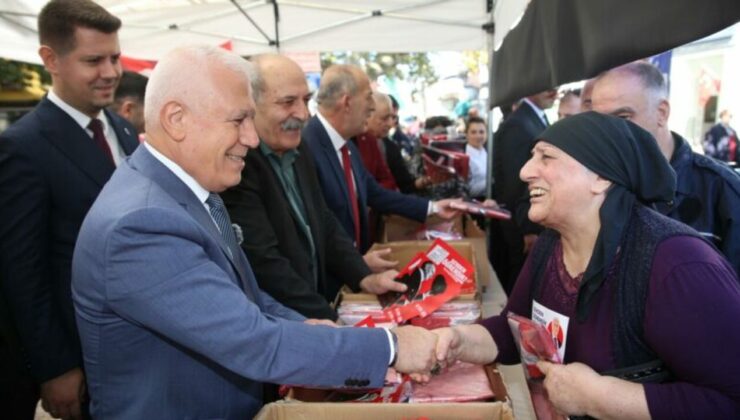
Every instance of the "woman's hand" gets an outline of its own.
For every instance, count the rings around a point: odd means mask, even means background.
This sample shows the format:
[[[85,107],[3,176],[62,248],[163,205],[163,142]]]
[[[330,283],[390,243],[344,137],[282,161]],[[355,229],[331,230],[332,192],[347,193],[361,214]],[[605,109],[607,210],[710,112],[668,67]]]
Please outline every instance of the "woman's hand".
[[[644,391],[642,385],[613,377],[600,375],[587,365],[580,363],[573,363],[565,365],[554,364],[546,361],[539,361],[536,366],[545,374],[544,386],[549,399],[557,411],[567,415],[587,415],[601,419],[649,419],[650,415]]]
[[[482,325],[472,324],[431,330],[438,336],[436,352],[438,362],[443,366],[454,363],[456,360],[476,364],[486,364],[492,362],[498,354],[497,346],[489,332]]]
[[[589,412],[590,396],[589,388],[595,386],[602,377],[592,369],[586,365],[581,363],[573,363],[566,365],[556,364],[544,361],[537,362],[538,367],[545,375],[544,386],[547,391],[549,399],[559,412],[569,415],[584,415]]]

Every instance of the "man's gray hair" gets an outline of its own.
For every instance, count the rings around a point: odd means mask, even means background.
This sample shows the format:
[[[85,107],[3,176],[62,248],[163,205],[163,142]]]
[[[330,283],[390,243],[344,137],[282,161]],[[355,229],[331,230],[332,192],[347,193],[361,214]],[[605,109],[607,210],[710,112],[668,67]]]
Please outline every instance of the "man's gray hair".
[[[373,98],[376,104],[380,102],[386,103],[390,111],[392,108],[392,102],[388,94],[382,93],[383,92],[374,91],[373,94]]]
[[[174,49],[158,62],[149,79],[145,96],[145,120],[148,127],[154,127],[158,121],[161,108],[169,101],[177,100],[192,104],[205,98],[193,98],[193,85],[200,79],[210,77],[207,72],[208,66],[219,64],[243,76],[245,83],[249,83],[249,78],[255,73],[252,64],[236,54],[221,48],[212,46],[189,46]]]
[[[262,71],[259,64],[260,60],[268,57],[272,54],[260,54],[253,56],[249,60],[250,64],[250,70],[249,77],[251,85],[252,95],[254,102],[258,103],[265,88],[265,82],[262,76]]]
[[[339,99],[345,94],[352,96],[356,95],[358,91],[358,84],[352,71],[352,67],[348,65],[336,65],[331,67],[325,72],[320,84],[316,98],[317,103],[322,107],[331,108],[335,107]]]
[[[656,66],[644,61],[636,61],[616,68],[604,73],[597,78],[601,78],[606,74],[613,72],[618,72],[625,73],[637,77],[650,96],[653,101],[668,100],[668,89],[665,77]]]

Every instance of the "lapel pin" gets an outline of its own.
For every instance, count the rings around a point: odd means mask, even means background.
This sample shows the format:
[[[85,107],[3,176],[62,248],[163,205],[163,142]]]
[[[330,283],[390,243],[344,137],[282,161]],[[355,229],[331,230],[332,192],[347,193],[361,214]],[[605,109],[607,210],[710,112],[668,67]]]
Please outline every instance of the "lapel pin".
[[[244,238],[242,229],[238,224],[234,223],[232,223],[232,227],[233,227],[237,243],[240,246],[243,242]]]

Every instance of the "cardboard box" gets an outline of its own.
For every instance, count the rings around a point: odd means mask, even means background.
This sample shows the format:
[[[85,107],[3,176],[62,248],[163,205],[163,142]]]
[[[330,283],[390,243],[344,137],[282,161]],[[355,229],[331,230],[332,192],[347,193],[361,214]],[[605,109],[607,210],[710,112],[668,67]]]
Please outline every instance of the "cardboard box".
[[[476,261],[474,263],[477,277],[476,280],[479,286],[480,290],[490,285],[493,280],[492,271],[488,257],[487,240],[486,235],[468,215],[456,217],[453,221],[453,231],[462,234],[465,238],[463,241],[470,243],[473,247]],[[384,218],[384,225],[381,236],[381,240],[384,244],[401,241],[408,241],[415,240],[417,232],[422,228],[423,224],[413,220],[396,215],[391,215]],[[459,241],[448,241],[449,243],[453,244]],[[404,261],[408,262],[414,255],[408,259]],[[402,267],[405,262],[401,262]],[[379,246],[375,243],[374,247]]]
[[[433,241],[402,241],[380,244],[374,244],[371,249],[391,248],[391,252],[388,258],[399,262],[399,270],[409,263],[410,261],[420,253],[426,251],[431,246]],[[471,263],[475,267],[474,280],[477,284],[479,283],[478,276],[477,256],[471,242],[463,240],[448,242],[460,255]],[[344,287],[340,292],[335,303],[336,307],[344,300],[363,301],[377,301],[377,296],[365,293],[351,293],[348,288]],[[477,293],[463,294],[452,300],[480,300],[478,292]]]
[[[266,405],[256,416],[254,420],[306,420],[313,419],[352,420],[371,420],[390,419],[405,420],[418,419],[441,420],[475,419],[510,420],[514,419],[506,389],[495,365],[487,365],[486,371],[492,389],[496,397],[497,402],[439,403],[395,403],[391,404],[371,403],[344,403],[320,402],[331,391],[310,389],[295,388],[291,390],[286,400]]]
[[[268,404],[255,416],[254,420],[315,420],[320,419],[343,420],[443,420],[514,420],[511,408],[505,403],[500,402],[486,403],[430,404],[382,404],[360,403],[302,403],[278,402]]]

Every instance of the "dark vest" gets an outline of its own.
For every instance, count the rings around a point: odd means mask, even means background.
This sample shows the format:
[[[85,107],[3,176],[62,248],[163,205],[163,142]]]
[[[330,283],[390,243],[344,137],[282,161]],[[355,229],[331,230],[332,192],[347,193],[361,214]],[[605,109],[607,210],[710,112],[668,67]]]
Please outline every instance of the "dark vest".
[[[660,359],[644,340],[643,321],[654,255],[658,245],[664,240],[674,236],[684,235],[702,238],[692,228],[661,215],[642,205],[636,205],[623,234],[619,253],[605,276],[615,278],[614,308],[612,342],[617,369],[600,373],[639,383],[671,381],[671,375]],[[532,285],[530,295],[532,299],[538,299],[542,293],[543,276],[559,236],[556,231],[549,229],[541,234],[532,253]]]

